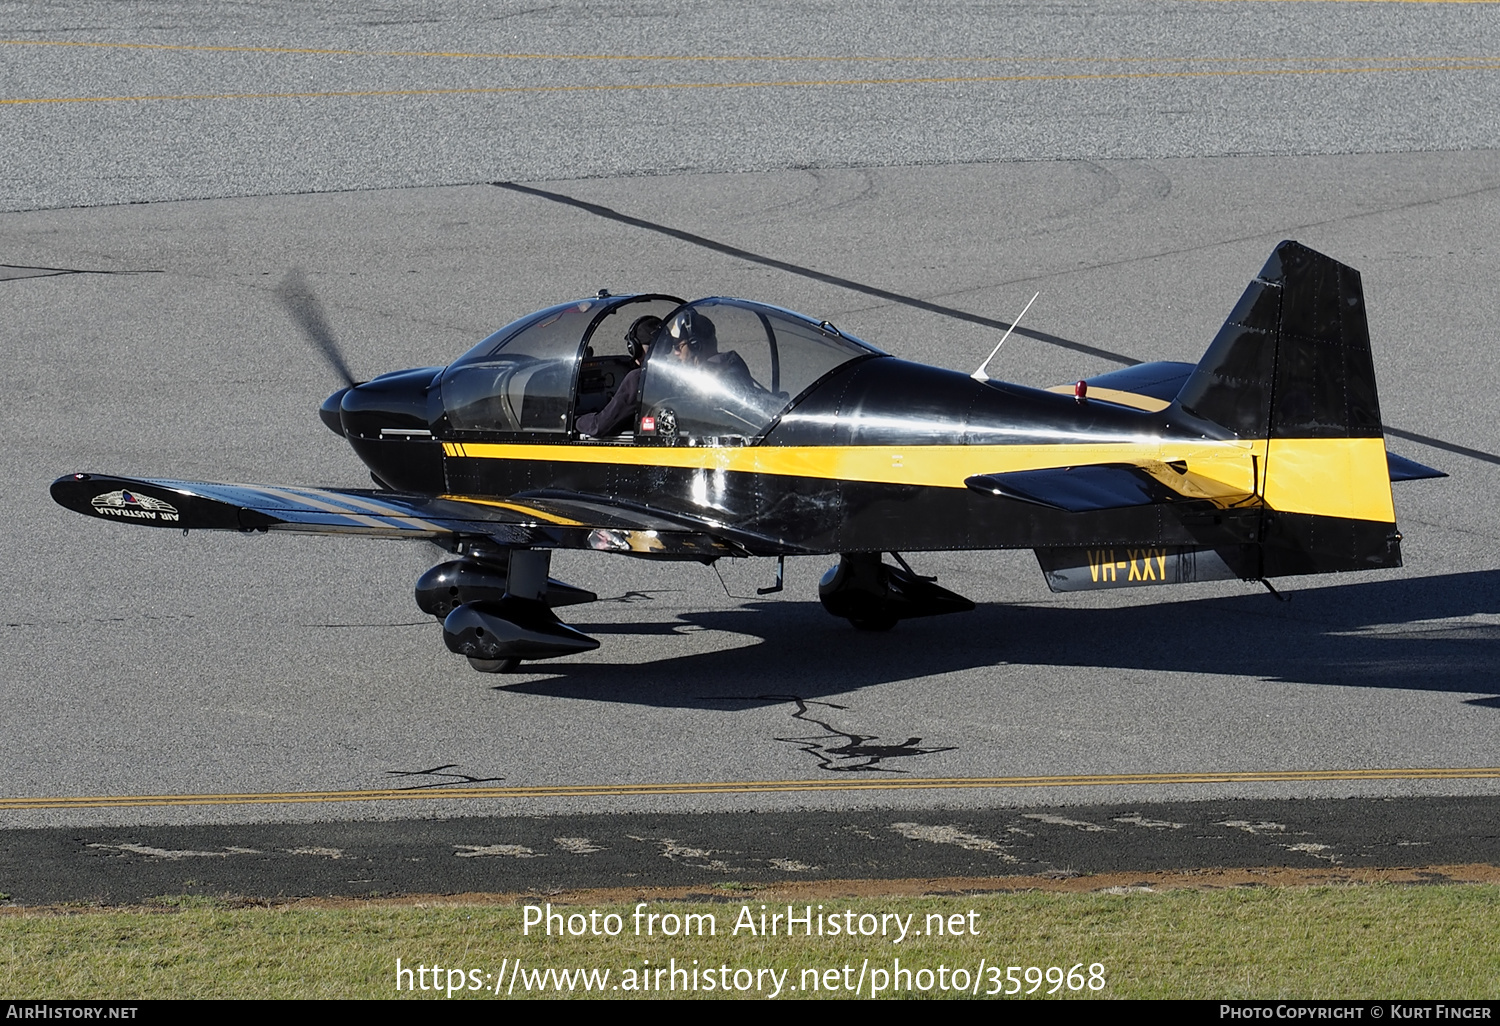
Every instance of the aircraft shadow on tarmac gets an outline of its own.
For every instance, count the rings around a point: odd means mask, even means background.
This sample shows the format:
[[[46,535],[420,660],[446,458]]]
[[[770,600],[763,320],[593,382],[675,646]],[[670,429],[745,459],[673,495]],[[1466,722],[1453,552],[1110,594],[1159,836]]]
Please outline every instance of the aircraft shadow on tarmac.
[[[495,685],[511,692],[667,707],[724,708],[724,699],[795,694],[804,698],[845,694],[867,686],[1002,664],[1090,667],[1126,671],[1207,673],[1274,682],[1473,693],[1467,704],[1500,710],[1494,655],[1500,635],[1500,614],[1500,570],[1340,585],[1297,591],[1289,602],[1278,602],[1262,590],[1235,596],[1108,609],[986,604],[971,613],[906,621],[886,635],[857,632],[828,616],[815,602],[752,602],[737,609],[691,613],[672,623],[621,625],[574,623],[586,633],[668,635],[699,627],[761,638],[763,643],[639,664],[539,664],[532,670],[548,677]]]

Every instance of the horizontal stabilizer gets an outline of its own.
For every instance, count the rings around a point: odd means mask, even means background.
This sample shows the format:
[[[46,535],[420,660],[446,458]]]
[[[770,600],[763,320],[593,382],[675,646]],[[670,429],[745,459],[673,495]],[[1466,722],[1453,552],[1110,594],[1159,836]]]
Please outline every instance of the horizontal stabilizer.
[[[1394,482],[1449,477],[1447,473],[1435,469],[1387,451],[1386,455],[1390,480]]]
[[[974,491],[1017,500],[1069,512],[1087,512],[1150,505],[1171,501],[1178,496],[1139,467],[1127,464],[1101,464],[1097,465],[978,475],[966,479],[965,484]]]

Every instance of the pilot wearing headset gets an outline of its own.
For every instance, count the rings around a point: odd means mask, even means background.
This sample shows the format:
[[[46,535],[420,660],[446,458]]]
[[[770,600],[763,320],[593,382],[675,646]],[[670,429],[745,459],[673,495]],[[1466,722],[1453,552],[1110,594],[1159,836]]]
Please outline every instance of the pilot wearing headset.
[[[688,308],[675,315],[666,325],[663,337],[672,347],[672,356],[678,361],[690,367],[701,367],[709,371],[726,383],[741,388],[754,384],[748,367],[738,353],[719,350],[716,327],[709,318],[696,310]]]
[[[600,411],[583,415],[577,418],[575,426],[582,435],[595,438],[618,433],[632,423],[633,415],[639,404],[642,382],[642,369],[652,344],[663,323],[661,318],[648,315],[636,319],[625,334],[626,350],[636,365],[625,376],[609,403]]]

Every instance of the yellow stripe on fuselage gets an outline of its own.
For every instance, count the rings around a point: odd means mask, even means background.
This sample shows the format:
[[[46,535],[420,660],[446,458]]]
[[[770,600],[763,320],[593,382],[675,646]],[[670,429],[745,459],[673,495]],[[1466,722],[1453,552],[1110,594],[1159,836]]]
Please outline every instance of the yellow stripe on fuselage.
[[[668,467],[931,487],[963,488],[965,479],[973,475],[1105,463],[1148,463],[1172,460],[1188,460],[1194,472],[1216,479],[1235,482],[1247,496],[1252,490],[1249,455],[1264,453],[1264,442],[1203,440],[1167,444],[1156,440],[1063,444],[858,446],[633,446],[588,444],[444,443],[445,454],[451,457]]]
[[[1106,442],[1043,444],[869,446],[687,446],[444,442],[448,457],[663,467],[926,487],[964,489],[966,479],[975,475],[1104,464],[1135,464],[1186,497],[1208,499],[1222,506],[1234,506],[1263,493],[1271,508],[1393,523],[1394,519],[1383,439],[1278,439],[1271,443],[1272,460],[1268,464],[1266,439],[1178,440],[1152,438]],[[1181,474],[1166,464],[1185,464],[1188,472]]]

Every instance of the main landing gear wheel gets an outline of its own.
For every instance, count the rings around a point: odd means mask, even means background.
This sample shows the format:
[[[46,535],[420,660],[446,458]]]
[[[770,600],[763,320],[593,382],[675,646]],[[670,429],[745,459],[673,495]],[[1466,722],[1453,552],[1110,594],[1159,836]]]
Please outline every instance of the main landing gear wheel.
[[[895,554],[901,566],[883,564],[880,552],[840,553],[840,561],[823,575],[818,587],[819,600],[829,614],[846,619],[857,631],[888,632],[902,619],[973,610],[972,602],[935,584],[933,580],[918,575]]]
[[[476,671],[487,673],[511,673],[516,671],[522,661],[518,658],[490,659],[482,659],[474,657],[468,657],[469,665]]]

